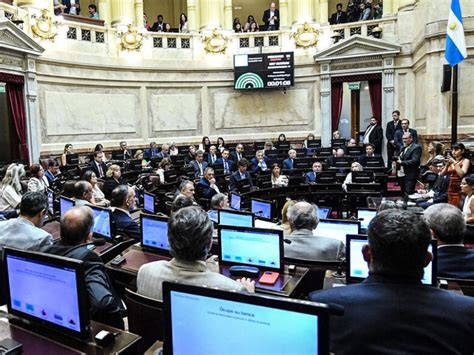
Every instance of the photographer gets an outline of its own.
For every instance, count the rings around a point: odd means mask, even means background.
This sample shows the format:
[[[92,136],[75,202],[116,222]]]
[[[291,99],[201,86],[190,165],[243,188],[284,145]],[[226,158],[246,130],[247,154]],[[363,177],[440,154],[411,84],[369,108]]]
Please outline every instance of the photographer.
[[[468,158],[468,154],[463,143],[457,143],[452,146],[452,151],[446,153],[445,165],[440,175],[450,175],[450,181],[448,187],[448,203],[460,208],[461,196],[461,180],[466,175],[469,170],[470,165],[470,161]]]

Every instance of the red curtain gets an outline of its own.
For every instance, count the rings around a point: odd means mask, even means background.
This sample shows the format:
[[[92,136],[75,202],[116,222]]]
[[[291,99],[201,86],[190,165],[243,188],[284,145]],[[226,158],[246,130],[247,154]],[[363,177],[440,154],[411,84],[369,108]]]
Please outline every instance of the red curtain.
[[[23,84],[8,82],[6,86],[9,105],[13,120],[15,129],[19,143],[19,152],[21,160],[29,161],[29,154],[27,142],[27,134],[26,121],[25,106],[23,94]]]
[[[332,132],[338,130],[339,121],[342,109],[343,97],[343,82],[332,82],[331,87],[331,116]]]
[[[369,88],[370,100],[371,102],[372,114],[377,120],[380,125],[382,112],[381,106],[382,104],[381,79],[375,79],[373,80],[368,80]]]

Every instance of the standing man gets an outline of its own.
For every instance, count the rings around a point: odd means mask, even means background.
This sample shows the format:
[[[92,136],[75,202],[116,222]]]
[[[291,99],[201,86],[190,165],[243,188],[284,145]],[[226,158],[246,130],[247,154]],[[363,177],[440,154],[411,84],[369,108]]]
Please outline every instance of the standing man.
[[[348,20],[347,13],[342,11],[342,7],[343,7],[342,3],[338,3],[336,6],[336,13],[333,13],[329,21],[331,25],[334,25],[343,23],[347,23]]]
[[[391,164],[395,151],[395,132],[401,128],[400,115],[400,111],[396,110],[392,112],[392,116],[393,120],[387,123],[386,131],[387,145],[387,164]]]
[[[404,133],[409,132],[410,132],[413,138],[413,142],[417,144],[417,131],[414,129],[408,127],[410,123],[408,119],[405,119],[401,120],[401,130],[396,131],[395,134],[395,145],[398,152],[400,152],[403,148],[403,142],[402,138]]]
[[[165,28],[165,24],[164,22],[163,15],[159,14],[157,18],[157,22],[154,23],[150,30],[152,32],[163,32]]]
[[[273,1],[270,5],[270,9],[265,10],[262,19],[265,25],[265,31],[274,31],[279,30],[279,17],[280,19],[279,10],[275,8],[277,7]]]
[[[375,117],[371,117],[369,126],[367,128],[364,133],[363,140],[362,140],[364,145],[370,144],[374,145],[375,149],[375,154],[381,154],[382,150],[383,130],[381,126],[379,125],[377,120]]]
[[[410,195],[415,192],[415,187],[419,174],[420,163],[422,151],[421,147],[415,143],[411,132],[403,133],[403,140],[404,146],[397,161],[397,176],[399,179],[399,183],[401,188],[402,196],[406,193]]]

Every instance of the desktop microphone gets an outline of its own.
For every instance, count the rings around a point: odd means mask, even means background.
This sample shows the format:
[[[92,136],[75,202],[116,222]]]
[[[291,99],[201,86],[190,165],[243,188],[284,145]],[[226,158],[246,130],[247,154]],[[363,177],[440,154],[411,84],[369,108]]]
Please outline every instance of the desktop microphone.
[[[293,242],[289,239],[284,238],[283,240],[285,242],[283,243],[290,244]]]

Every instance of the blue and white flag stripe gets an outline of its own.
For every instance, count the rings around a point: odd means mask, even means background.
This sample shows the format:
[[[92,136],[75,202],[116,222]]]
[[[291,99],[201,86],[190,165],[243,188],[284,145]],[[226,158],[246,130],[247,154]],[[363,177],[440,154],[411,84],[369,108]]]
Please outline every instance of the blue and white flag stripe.
[[[446,48],[445,55],[446,59],[451,66],[455,66],[460,62],[467,57],[467,53],[464,34],[461,9],[460,4],[460,0],[452,0],[450,12],[447,27]]]

